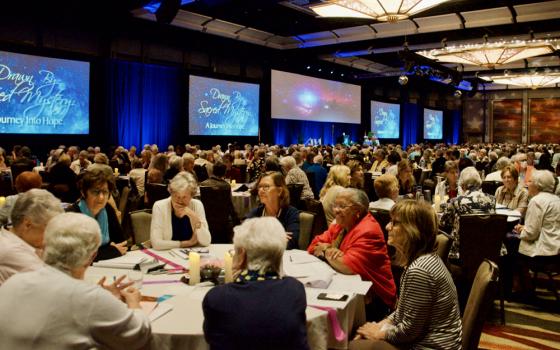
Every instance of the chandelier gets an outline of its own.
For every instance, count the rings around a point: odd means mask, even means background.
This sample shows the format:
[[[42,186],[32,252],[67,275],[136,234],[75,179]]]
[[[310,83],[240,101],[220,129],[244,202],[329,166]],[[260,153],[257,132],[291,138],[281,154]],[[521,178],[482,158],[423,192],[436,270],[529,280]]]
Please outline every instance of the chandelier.
[[[560,72],[548,72],[539,72],[519,74],[506,74],[495,76],[481,76],[481,78],[487,81],[499,84],[520,86],[522,87],[534,89],[550,86],[551,87],[560,82]]]
[[[491,42],[486,41],[481,44],[472,44],[456,46],[450,46],[438,49],[416,52],[425,57],[442,62],[473,65],[492,69],[497,66],[532,57],[552,53],[560,47],[560,42],[556,39],[537,40],[533,39],[531,40],[522,40]]]
[[[309,7],[321,17],[347,17],[371,19],[382,21],[395,22],[399,20],[405,19],[415,14],[450,0],[327,0],[310,6]]]

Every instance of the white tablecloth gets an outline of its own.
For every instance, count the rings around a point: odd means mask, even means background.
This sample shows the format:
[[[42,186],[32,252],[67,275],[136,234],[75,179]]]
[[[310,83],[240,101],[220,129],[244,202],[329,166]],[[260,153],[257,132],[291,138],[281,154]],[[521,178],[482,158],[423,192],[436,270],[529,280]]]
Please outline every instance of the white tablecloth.
[[[208,345],[204,338],[202,326],[203,322],[202,301],[205,295],[211,287],[202,285],[192,286],[177,282],[183,275],[156,275],[144,274],[144,283],[141,291],[143,295],[159,297],[163,295],[174,295],[163,303],[173,304],[173,310],[152,323],[152,331],[154,335],[153,349],[179,349],[208,350]],[[308,306],[306,311],[307,319],[308,340],[311,349],[325,349],[329,348],[346,349],[348,345],[348,337],[353,328],[365,322],[364,296],[351,294],[348,302],[332,302],[317,300],[316,297],[321,290],[306,287],[308,305],[329,306],[335,308],[337,312],[337,317],[342,328],[346,332],[346,336],[341,342],[335,339],[327,316],[327,312]],[[126,274],[129,270],[94,267],[90,267],[86,273],[85,280],[94,283],[105,275],[109,281],[118,276]],[[332,286],[337,290],[348,288],[351,284],[362,283],[357,276],[347,276],[335,274],[332,278]],[[211,245],[209,255],[203,255],[201,264],[211,260],[223,259],[225,252],[231,249],[232,245]],[[188,261],[173,255],[168,251],[153,251],[158,255],[187,268]],[[127,254],[145,254],[139,251]]]

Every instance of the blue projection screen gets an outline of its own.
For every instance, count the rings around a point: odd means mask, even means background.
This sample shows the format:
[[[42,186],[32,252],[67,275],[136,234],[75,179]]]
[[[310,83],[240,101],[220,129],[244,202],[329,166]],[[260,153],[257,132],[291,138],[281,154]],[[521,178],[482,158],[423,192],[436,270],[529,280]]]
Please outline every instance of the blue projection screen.
[[[398,139],[400,136],[400,104],[387,103],[376,101],[371,101],[371,129],[379,139]]]
[[[438,140],[443,138],[442,130],[443,120],[443,112],[441,111],[428,109],[424,109],[424,139],[434,139]]]
[[[259,85],[255,84],[236,82],[190,75],[189,87],[189,135],[248,136],[258,136],[259,128]]]
[[[0,134],[89,134],[89,86],[90,64],[85,62],[28,55],[0,51]]]

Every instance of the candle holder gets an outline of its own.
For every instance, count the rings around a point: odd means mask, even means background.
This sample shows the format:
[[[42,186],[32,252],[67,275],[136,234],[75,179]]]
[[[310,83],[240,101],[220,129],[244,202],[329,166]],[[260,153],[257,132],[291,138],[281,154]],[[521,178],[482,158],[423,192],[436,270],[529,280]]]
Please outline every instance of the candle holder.
[[[221,267],[214,265],[204,265],[203,267],[202,265],[200,272],[201,282],[208,282],[206,281],[213,282],[214,284],[218,284],[218,280],[220,273],[222,269]]]

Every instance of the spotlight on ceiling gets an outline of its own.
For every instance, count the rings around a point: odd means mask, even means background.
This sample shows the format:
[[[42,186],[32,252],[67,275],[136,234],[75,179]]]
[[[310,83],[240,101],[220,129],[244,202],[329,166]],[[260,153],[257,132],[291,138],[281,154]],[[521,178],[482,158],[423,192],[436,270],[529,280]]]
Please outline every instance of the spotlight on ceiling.
[[[407,84],[409,80],[409,78],[405,75],[401,75],[398,80],[399,84],[403,86]]]

